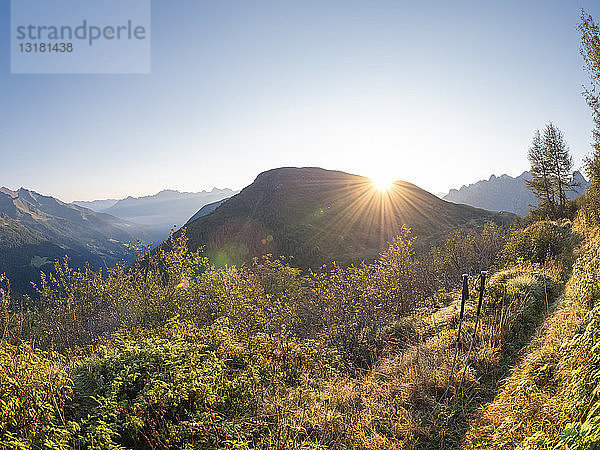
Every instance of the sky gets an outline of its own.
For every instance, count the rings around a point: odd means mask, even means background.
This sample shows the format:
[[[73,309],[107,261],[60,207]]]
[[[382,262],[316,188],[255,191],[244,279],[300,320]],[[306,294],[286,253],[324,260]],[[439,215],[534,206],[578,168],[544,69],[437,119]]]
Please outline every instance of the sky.
[[[408,181],[435,193],[505,173],[515,176],[528,168],[526,153],[534,131],[551,121],[564,132],[578,169],[590,148],[592,119],[581,93],[588,78],[579,51],[578,25],[581,7],[600,20],[600,4],[596,1],[452,1],[310,0],[244,1],[152,0],[151,73],[142,75],[19,75],[10,73],[10,1],[0,1],[0,184],[14,189],[22,186],[67,201],[149,195],[168,188],[193,192],[214,187],[244,188],[263,170],[286,166],[316,166],[374,177],[387,176]]]

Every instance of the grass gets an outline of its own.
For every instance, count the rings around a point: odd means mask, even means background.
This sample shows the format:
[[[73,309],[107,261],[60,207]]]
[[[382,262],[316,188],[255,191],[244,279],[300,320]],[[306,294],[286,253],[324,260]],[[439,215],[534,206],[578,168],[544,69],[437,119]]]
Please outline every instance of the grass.
[[[600,372],[597,358],[598,318],[599,311],[597,304],[600,297],[600,239],[595,237],[590,240],[583,254],[576,263],[564,294],[549,318],[544,324],[529,347],[526,355],[507,380],[492,402],[484,407],[471,425],[464,444],[465,448],[485,445],[496,448],[595,448],[600,442],[597,430],[596,406],[598,399],[597,387],[600,380]]]
[[[600,277],[600,240],[591,236],[582,251],[573,252],[577,242],[568,224],[545,223],[517,232],[518,252],[527,254],[527,241],[537,246],[556,239],[543,261],[526,261],[523,257],[507,258],[508,266],[496,270],[489,280],[468,366],[466,357],[476,318],[476,278],[470,277],[471,294],[467,302],[455,372],[450,375],[459,322],[460,291],[442,289],[430,294],[422,283],[423,261],[415,259],[409,232],[398,238],[376,263],[345,267],[336,266],[318,273],[304,272],[280,260],[264,259],[245,266],[214,268],[198,255],[188,253],[181,240],[153,253],[142,253],[136,267],[116,269],[108,274],[75,271],[62,264],[40,289],[46,308],[2,318],[4,327],[2,380],[14,379],[14,373],[30,373],[27,395],[9,382],[1,385],[0,398],[14,410],[0,425],[13,447],[86,448],[182,448],[335,449],[518,447],[552,448],[566,446],[596,445],[596,381],[600,379],[597,328],[600,312],[595,309]],[[33,340],[41,347],[55,347],[62,355],[26,346]],[[4,287],[0,294],[4,311],[11,301]],[[26,359],[10,356],[33,353],[35,358]],[[60,402],[52,403],[56,392],[61,392]],[[573,271],[568,265],[578,255]]]

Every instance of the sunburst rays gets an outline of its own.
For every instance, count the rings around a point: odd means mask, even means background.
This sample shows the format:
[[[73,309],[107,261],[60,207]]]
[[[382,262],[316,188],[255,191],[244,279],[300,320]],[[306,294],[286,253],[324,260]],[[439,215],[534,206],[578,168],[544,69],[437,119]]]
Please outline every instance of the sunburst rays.
[[[354,183],[347,183],[342,186],[331,183],[324,183],[322,188],[329,191],[331,200],[329,205],[323,205],[322,209],[330,218],[324,221],[325,227],[317,230],[310,240],[317,243],[326,237],[340,240],[352,235],[353,239],[358,235],[362,237],[363,242],[354,242],[353,244],[368,247],[376,245],[381,248],[397,234],[403,225],[409,225],[425,215],[424,202],[415,191],[409,183],[387,181],[383,184],[376,185],[372,180],[360,177]],[[386,185],[386,189],[381,188]]]

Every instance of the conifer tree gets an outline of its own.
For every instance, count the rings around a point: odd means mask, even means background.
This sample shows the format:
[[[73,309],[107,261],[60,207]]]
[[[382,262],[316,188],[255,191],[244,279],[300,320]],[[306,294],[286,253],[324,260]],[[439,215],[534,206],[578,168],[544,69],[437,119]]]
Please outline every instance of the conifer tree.
[[[550,122],[545,128],[543,139],[551,168],[550,172],[556,195],[555,202],[556,203],[559,217],[564,216],[567,202],[567,198],[566,193],[572,189],[573,169],[573,161],[568,148],[565,142],[563,133]]]
[[[542,140],[539,130],[535,130],[532,144],[529,150],[528,156],[531,166],[532,180],[526,180],[528,187],[532,190],[538,201],[541,208],[555,215],[556,206],[554,201],[555,195],[551,182],[551,175],[549,159],[546,153],[546,149]]]
[[[567,201],[567,192],[573,188],[573,161],[562,132],[550,122],[545,128],[542,137],[537,129],[528,154],[531,167],[532,179],[526,183],[533,192],[539,202],[540,209],[552,218],[564,217],[566,213]]]

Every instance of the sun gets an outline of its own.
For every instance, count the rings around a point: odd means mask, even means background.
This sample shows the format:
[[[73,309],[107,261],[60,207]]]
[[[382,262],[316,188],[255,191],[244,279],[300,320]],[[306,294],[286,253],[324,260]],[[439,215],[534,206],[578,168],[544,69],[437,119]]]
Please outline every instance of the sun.
[[[385,191],[389,190],[392,186],[394,181],[391,177],[385,176],[378,176],[374,177],[371,177],[371,181],[373,185],[377,190],[381,191]]]

